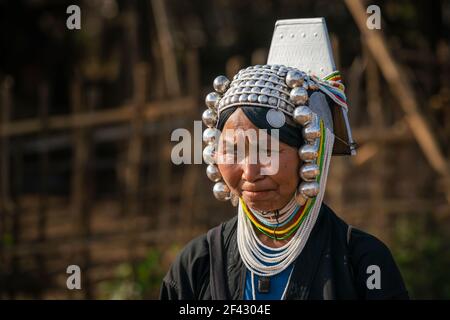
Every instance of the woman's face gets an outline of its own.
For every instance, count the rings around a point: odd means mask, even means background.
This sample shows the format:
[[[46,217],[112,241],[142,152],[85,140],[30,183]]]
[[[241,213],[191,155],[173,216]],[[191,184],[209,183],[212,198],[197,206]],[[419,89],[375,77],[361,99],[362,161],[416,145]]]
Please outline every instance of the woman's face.
[[[300,164],[297,149],[279,141],[278,154],[278,168],[273,175],[263,175],[260,170],[269,164],[262,165],[258,155],[258,161],[252,161],[249,152],[251,145],[260,140],[251,141],[245,135],[245,155],[241,162],[234,161],[224,164],[219,162],[218,166],[224,180],[233,192],[243,198],[246,204],[254,209],[262,211],[272,211],[281,208],[288,203],[294,194],[299,181],[299,177],[298,172]],[[254,131],[259,139],[259,132],[257,127],[249,120],[241,109],[237,109],[226,122],[221,134],[220,145],[223,146],[224,138],[228,144],[231,136],[231,144],[237,144],[239,140],[243,136],[236,133],[237,128],[245,132]],[[232,150],[220,146],[218,155],[227,158],[233,157],[236,158],[236,147]],[[277,150],[270,144],[271,137],[266,134],[267,142],[267,147],[262,149],[267,149],[270,153],[269,155],[272,159],[277,156]],[[229,129],[232,129],[232,134],[228,135]]]

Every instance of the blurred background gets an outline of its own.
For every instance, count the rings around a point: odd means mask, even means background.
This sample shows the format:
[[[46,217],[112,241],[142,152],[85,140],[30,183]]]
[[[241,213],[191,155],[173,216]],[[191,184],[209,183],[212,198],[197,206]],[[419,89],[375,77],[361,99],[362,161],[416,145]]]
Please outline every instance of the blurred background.
[[[366,1],[228,0],[121,0],[60,1],[54,0],[0,1],[0,299],[157,299],[161,279],[178,252],[188,241],[237,213],[229,203],[216,202],[202,165],[173,165],[170,159],[172,130],[183,127],[192,130],[194,121],[202,118],[204,95],[212,90],[212,81],[219,73],[231,76],[243,66],[265,63],[276,19],[325,17],[338,69],[342,72],[346,86],[354,137],[359,146],[357,157],[333,157],[325,202],[348,223],[372,233],[387,243],[400,267],[412,298],[450,299],[450,190],[449,186],[450,126],[450,1]],[[381,30],[368,34],[364,24],[368,16],[365,9],[369,4],[379,5],[382,18]],[[82,290],[68,290],[66,269],[70,264],[81,267]],[[75,3],[81,8],[81,30],[68,30],[66,8]]]

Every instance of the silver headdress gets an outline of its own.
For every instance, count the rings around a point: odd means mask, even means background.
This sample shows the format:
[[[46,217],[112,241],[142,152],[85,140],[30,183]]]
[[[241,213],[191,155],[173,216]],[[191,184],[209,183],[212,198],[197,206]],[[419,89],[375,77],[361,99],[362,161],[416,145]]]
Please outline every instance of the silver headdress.
[[[347,117],[347,104],[339,73],[335,70],[332,60],[322,65],[319,70],[300,70],[292,66],[273,64],[251,66],[238,72],[231,81],[224,76],[217,77],[213,83],[215,91],[208,94],[205,100],[207,107],[202,116],[203,122],[208,128],[204,131],[203,140],[207,144],[203,152],[204,161],[208,164],[207,175],[215,184],[213,190],[215,197],[221,201],[231,200],[234,206],[238,203],[238,197],[231,193],[227,185],[223,182],[219,171],[215,163],[215,154],[220,133],[216,127],[220,113],[228,108],[236,106],[254,106],[272,109],[267,114],[267,121],[273,128],[280,128],[286,121],[287,116],[303,127],[301,139],[306,142],[299,150],[299,156],[303,163],[299,173],[301,181],[296,194],[296,201],[301,205],[320,194],[319,203],[322,199],[331,154],[354,154],[355,150]],[[294,28],[292,20],[277,22],[269,59],[279,63],[293,58],[285,53],[295,47],[297,52],[301,51],[298,47],[299,40],[295,45],[283,44],[278,43],[283,39],[283,32],[287,32],[290,39],[295,38],[294,29],[297,31],[299,38],[314,37],[328,40],[323,19],[300,19],[301,24],[306,20],[313,24],[319,20],[319,28],[313,29],[311,35],[307,35]],[[329,106],[326,96],[335,102],[336,106]],[[331,54],[328,46],[324,51],[328,50],[328,59]],[[328,74],[324,74],[327,68],[332,70]],[[335,145],[335,135],[339,143]],[[288,29],[282,29],[287,25]]]

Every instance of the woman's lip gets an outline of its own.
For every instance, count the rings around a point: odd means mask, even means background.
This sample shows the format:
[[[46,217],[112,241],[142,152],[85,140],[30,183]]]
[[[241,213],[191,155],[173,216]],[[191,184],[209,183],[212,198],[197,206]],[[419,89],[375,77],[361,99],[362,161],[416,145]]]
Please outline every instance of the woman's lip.
[[[273,190],[269,190],[253,191],[249,191],[243,190],[245,191],[242,191],[244,197],[248,198],[252,200],[262,200],[268,197]]]

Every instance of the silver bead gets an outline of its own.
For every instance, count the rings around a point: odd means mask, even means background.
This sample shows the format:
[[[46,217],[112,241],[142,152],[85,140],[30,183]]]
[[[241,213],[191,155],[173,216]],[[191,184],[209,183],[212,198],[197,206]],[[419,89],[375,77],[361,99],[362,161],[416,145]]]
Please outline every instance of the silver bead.
[[[254,103],[255,101],[256,103],[258,99],[258,95],[254,93],[250,94],[248,97],[248,101]]]
[[[319,188],[319,183],[315,182],[302,182],[300,185],[300,194],[301,194],[309,198],[315,197],[319,193],[320,187]]]
[[[215,156],[216,158],[216,153],[215,146],[213,145],[208,145],[204,148],[203,153],[203,159],[205,163],[210,164],[215,164],[216,161]]]
[[[299,106],[294,109],[293,117],[296,122],[303,126],[307,125],[311,120],[313,115],[313,114],[310,108],[306,106]]]
[[[213,86],[216,92],[220,93],[222,94],[226,92],[230,85],[230,80],[226,77],[222,75],[220,75],[214,79]]]
[[[221,98],[219,94],[216,92],[212,92],[208,94],[205,99],[205,103],[208,108],[215,110],[217,105],[217,103],[220,99]]]
[[[263,88],[261,91],[262,94],[270,94],[271,90],[270,88]]]
[[[275,76],[271,76],[270,75],[269,80],[273,82],[278,82],[278,78]]]
[[[306,162],[310,162],[314,161],[318,158],[319,150],[319,143],[314,143],[316,144],[306,144],[302,146],[299,150],[299,155],[300,159]]]
[[[214,185],[213,190],[214,195],[218,201],[226,201],[230,199],[230,190],[227,185],[223,182],[218,182]]]
[[[296,203],[301,206],[305,205],[306,201],[307,203],[308,198],[302,194],[301,194],[300,191],[296,192],[295,197]]]
[[[268,102],[268,97],[264,95],[260,95],[258,98],[258,102],[262,104],[267,104]]]
[[[213,127],[216,125],[217,121],[217,115],[214,111],[210,109],[207,109],[203,112],[202,117],[203,123],[208,127]]]
[[[221,177],[221,174],[217,166],[213,165],[208,165],[206,169],[206,173],[208,177],[211,181],[216,182],[220,181]]]
[[[296,105],[304,105],[308,100],[308,92],[302,87],[296,87],[292,89],[290,93],[290,100]]]
[[[239,95],[234,95],[233,97],[232,95],[231,102],[233,104],[239,102]]]
[[[269,105],[274,106],[276,106],[278,101],[278,99],[274,97],[270,97],[268,100]]]
[[[311,122],[304,127],[302,131],[304,139],[308,141],[309,142],[313,142],[318,138],[320,138],[321,134],[321,132],[318,117],[317,115],[313,115]]]
[[[248,96],[247,94],[242,94],[241,96],[240,94],[239,101],[240,102],[247,102]]]
[[[203,141],[208,144],[216,144],[218,141],[220,136],[220,132],[218,129],[214,128],[207,128],[203,133]]]
[[[307,163],[303,165],[300,170],[300,177],[305,181],[311,181],[315,180],[320,173],[320,169],[318,165],[314,163]]]
[[[293,71],[289,71],[286,76],[286,83],[290,88],[301,87],[304,81],[304,77],[302,73],[300,71],[296,70],[291,70]]]

